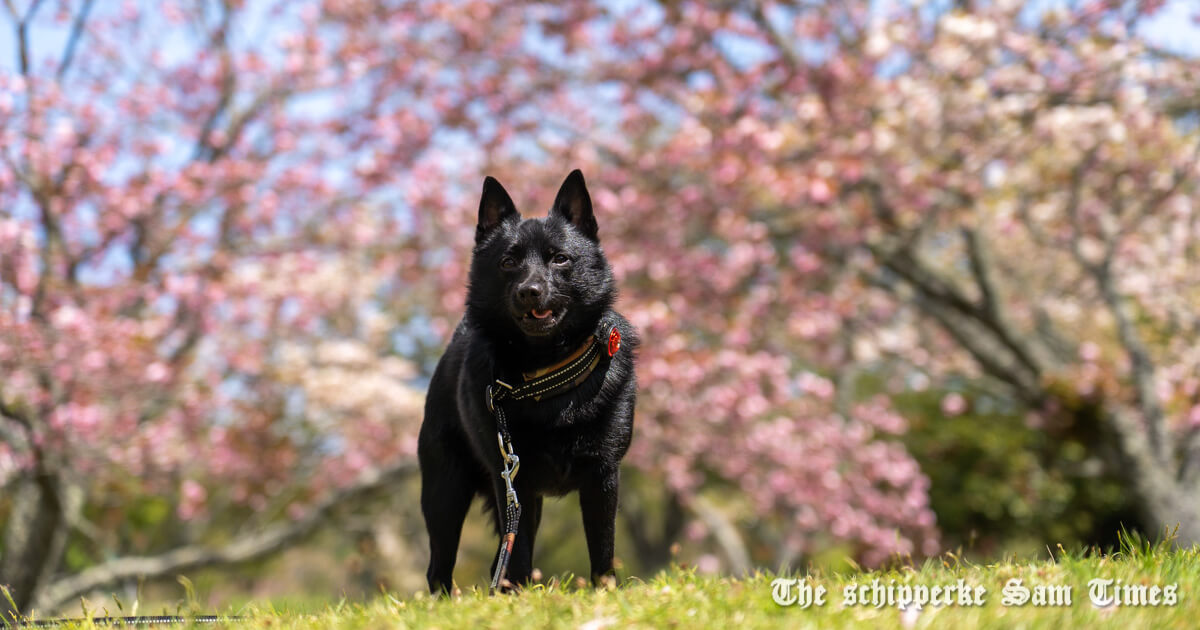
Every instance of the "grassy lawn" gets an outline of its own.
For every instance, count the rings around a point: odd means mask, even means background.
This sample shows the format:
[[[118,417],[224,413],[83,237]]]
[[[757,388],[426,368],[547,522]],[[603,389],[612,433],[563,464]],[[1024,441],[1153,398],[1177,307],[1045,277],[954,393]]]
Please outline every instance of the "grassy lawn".
[[[470,590],[451,599],[382,595],[370,602],[331,604],[316,612],[297,612],[256,603],[231,613],[245,615],[247,619],[227,626],[241,628],[583,628],[672,627],[687,628],[778,627],[1061,628],[1196,627],[1200,620],[1200,549],[1173,550],[1130,544],[1121,552],[1106,556],[1056,551],[1056,561],[1008,562],[977,566],[950,555],[916,566],[884,571],[789,576],[826,589],[824,606],[777,605],[772,596],[773,575],[760,574],[742,578],[707,577],[678,568],[648,580],[628,579],[621,588],[604,590],[579,587],[575,579],[534,586],[519,596],[488,597],[483,590]],[[1090,601],[1088,582],[1100,577],[1162,601],[1169,597],[1160,590],[1151,595],[1151,587],[1175,587],[1175,605],[1127,605],[1100,607]],[[1070,606],[1002,605],[1004,586],[1015,577],[1032,593],[1037,586],[1072,586]],[[921,584],[943,604],[900,610],[896,605],[846,605],[846,588],[870,598],[875,584],[884,597],[890,585],[894,597],[915,597]],[[961,590],[974,596],[981,585],[985,590],[983,606],[959,605]]]

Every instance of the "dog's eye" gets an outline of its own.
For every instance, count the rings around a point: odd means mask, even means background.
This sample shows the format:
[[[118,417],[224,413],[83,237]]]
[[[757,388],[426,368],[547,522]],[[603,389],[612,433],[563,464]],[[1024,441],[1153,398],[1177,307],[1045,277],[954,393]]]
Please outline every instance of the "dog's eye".
[[[515,268],[517,264],[514,258],[510,256],[506,256],[501,259],[500,264],[501,269],[507,270],[511,270]]]
[[[554,255],[551,260],[552,264],[562,265],[566,264],[571,261],[569,257],[561,253]]]

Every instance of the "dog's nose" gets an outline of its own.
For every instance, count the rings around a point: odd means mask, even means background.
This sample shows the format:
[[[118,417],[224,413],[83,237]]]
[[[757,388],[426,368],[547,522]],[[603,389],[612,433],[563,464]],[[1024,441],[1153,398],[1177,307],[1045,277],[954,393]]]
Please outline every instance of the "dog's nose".
[[[520,286],[517,293],[518,297],[522,302],[529,303],[535,302],[541,297],[544,292],[544,286],[540,283],[534,282]]]

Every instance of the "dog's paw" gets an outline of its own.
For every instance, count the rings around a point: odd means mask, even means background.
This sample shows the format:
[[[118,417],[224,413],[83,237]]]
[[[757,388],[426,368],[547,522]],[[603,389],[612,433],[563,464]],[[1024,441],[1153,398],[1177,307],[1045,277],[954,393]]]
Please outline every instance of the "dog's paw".
[[[520,592],[521,586],[513,582],[506,578],[500,580],[497,591],[502,594],[516,594]]]
[[[597,589],[606,590],[615,590],[617,587],[617,577],[613,574],[593,575],[593,583]]]

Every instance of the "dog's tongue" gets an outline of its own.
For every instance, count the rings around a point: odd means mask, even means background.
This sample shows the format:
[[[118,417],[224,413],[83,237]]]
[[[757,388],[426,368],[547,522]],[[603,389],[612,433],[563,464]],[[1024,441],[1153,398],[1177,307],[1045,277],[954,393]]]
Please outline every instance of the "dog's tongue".
[[[534,318],[541,319],[547,318],[552,314],[552,310],[542,310],[534,309],[530,311]]]

